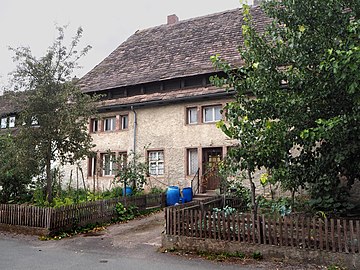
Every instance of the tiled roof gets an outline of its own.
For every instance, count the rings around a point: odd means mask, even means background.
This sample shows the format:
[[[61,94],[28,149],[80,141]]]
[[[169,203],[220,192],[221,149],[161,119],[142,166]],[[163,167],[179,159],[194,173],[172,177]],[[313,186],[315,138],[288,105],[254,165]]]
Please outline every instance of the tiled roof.
[[[214,69],[210,61],[210,56],[217,54],[235,64],[242,64],[237,48],[242,44],[241,26],[243,21],[241,8],[178,22],[170,25],[163,25],[139,31],[132,35],[106,58],[80,80],[79,84],[84,92],[89,92],[140,84],[213,72]],[[259,7],[252,7],[252,14],[258,31],[262,32],[269,21]]]
[[[0,96],[0,116],[11,114],[19,112],[19,101],[22,97],[24,95],[20,92],[15,93],[13,92],[5,92],[4,94]]]
[[[124,98],[112,99],[99,102],[98,105],[99,108],[103,108],[115,106],[132,105],[137,105],[144,104],[144,105],[148,102],[161,102],[165,103],[170,101],[174,101],[181,100],[185,98],[194,98],[199,97],[226,93],[223,89],[212,86],[208,87],[201,87],[195,88],[181,89],[176,91],[172,91],[157,93],[137,95],[135,96]]]

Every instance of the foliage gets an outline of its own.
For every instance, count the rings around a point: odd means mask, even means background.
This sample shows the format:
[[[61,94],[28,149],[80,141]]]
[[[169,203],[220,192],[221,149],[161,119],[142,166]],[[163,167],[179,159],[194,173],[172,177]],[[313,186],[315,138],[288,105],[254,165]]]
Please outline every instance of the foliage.
[[[236,209],[231,207],[227,205],[221,209],[217,208],[213,208],[212,211],[215,215],[216,217],[218,213],[222,213],[223,212],[226,218],[229,214],[230,215],[236,212]]]
[[[124,187],[131,185],[134,191],[135,192],[139,192],[143,187],[146,183],[146,175],[148,171],[148,167],[146,163],[140,161],[141,156],[138,155],[133,152],[131,152],[128,158],[125,160],[121,157],[115,160],[117,165],[115,171],[115,178],[114,176],[115,181],[124,185]]]
[[[274,215],[279,215],[282,217],[289,215],[292,213],[292,208],[290,200],[287,198],[280,198],[277,200],[268,200],[263,197],[259,200],[259,207],[264,214],[264,212],[268,212]]]
[[[121,203],[119,201],[115,207],[116,216],[115,220],[118,221],[127,221],[135,218],[135,217],[140,215],[140,212],[138,211],[138,207],[134,205],[130,205],[127,207],[126,207]]]
[[[160,194],[166,192],[164,190],[158,187],[152,187],[150,191],[150,194]]]
[[[90,48],[90,45],[79,51],[77,50],[83,31],[79,28],[68,47],[64,45],[64,27],[57,27],[58,37],[48,49],[44,56],[36,58],[28,47],[11,48],[15,55],[13,59],[17,64],[16,70],[12,74],[15,89],[25,90],[26,94],[21,96],[26,99],[21,101],[20,122],[24,125],[18,125],[19,130],[17,136],[20,143],[30,149],[32,156],[37,160],[37,167],[46,172],[46,197],[48,201],[52,201],[52,187],[51,166],[54,161],[64,164],[68,162],[72,164],[87,155],[92,146],[91,137],[87,131],[87,121],[95,112],[94,101],[97,99],[84,94],[76,85],[72,77],[73,70],[78,67],[78,60],[86,54]]]
[[[34,166],[34,161],[30,156],[28,159],[28,151],[19,144],[18,139],[10,134],[5,133],[0,135],[0,184],[1,188],[0,193],[0,201],[3,203],[20,203],[28,200],[28,187],[32,182],[32,178],[37,172]]]
[[[274,0],[264,3],[263,8],[266,15],[274,21],[264,33],[258,33],[250,7],[244,6],[244,22],[242,28],[244,42],[239,51],[244,64],[240,67],[235,67],[225,61],[219,56],[211,57],[215,67],[227,73],[225,78],[216,77],[213,81],[217,86],[225,86],[236,91],[236,101],[228,104],[225,108],[227,122],[220,122],[219,127],[231,138],[238,140],[238,146],[231,150],[229,155],[236,170],[247,171],[251,184],[254,170],[267,167],[270,181],[279,182],[283,188],[294,193],[301,187],[308,189],[313,200],[313,206],[319,210],[330,211],[335,208],[338,213],[347,210],[350,206],[346,201],[348,192],[354,182],[360,175],[360,108],[358,68],[360,64],[360,17],[360,5],[358,1],[350,0],[321,0],[317,1],[283,0]],[[255,201],[253,192],[253,206]]]

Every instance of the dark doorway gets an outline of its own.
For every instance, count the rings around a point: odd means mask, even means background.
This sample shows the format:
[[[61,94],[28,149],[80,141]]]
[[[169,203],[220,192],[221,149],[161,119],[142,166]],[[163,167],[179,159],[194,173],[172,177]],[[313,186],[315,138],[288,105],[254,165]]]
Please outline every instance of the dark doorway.
[[[219,188],[220,186],[220,181],[221,179],[218,173],[218,167],[219,163],[222,159],[222,150],[221,146],[216,148],[204,148],[203,151],[202,155],[203,159],[202,165],[203,179],[203,192],[206,192],[206,190],[214,190]]]

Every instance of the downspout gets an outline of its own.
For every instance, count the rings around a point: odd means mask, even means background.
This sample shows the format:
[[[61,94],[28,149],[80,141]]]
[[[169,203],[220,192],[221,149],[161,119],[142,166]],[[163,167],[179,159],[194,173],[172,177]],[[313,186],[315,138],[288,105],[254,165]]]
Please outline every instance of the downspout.
[[[131,110],[133,111],[134,115],[134,124],[133,139],[133,152],[135,158],[136,150],[136,136],[137,132],[136,134],[137,126],[137,113],[134,108],[134,106],[131,106]]]

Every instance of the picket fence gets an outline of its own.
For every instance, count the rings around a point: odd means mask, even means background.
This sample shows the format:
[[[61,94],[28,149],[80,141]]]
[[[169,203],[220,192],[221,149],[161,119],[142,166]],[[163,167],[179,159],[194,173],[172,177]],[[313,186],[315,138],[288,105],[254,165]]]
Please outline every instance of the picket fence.
[[[147,195],[130,197],[124,197],[83,203],[75,205],[59,207],[60,208],[39,207],[27,205],[0,204],[0,224],[48,229],[50,232],[77,226],[83,226],[90,223],[110,221],[115,215],[115,207],[118,202],[123,203],[125,206],[130,205],[136,205],[140,211],[141,210],[165,206],[165,194],[151,194]]]
[[[359,253],[360,249],[360,220],[344,219],[320,218],[310,217],[303,215],[294,215],[283,217],[268,217],[264,215],[259,215],[255,216],[249,213],[236,212],[231,214],[227,214],[223,211],[217,212],[206,210],[201,210],[199,206],[194,205],[189,207],[168,207],[165,212],[166,224],[166,234],[197,238],[230,241],[253,244],[271,245],[289,247],[294,247],[302,249],[321,250],[344,253]]]

